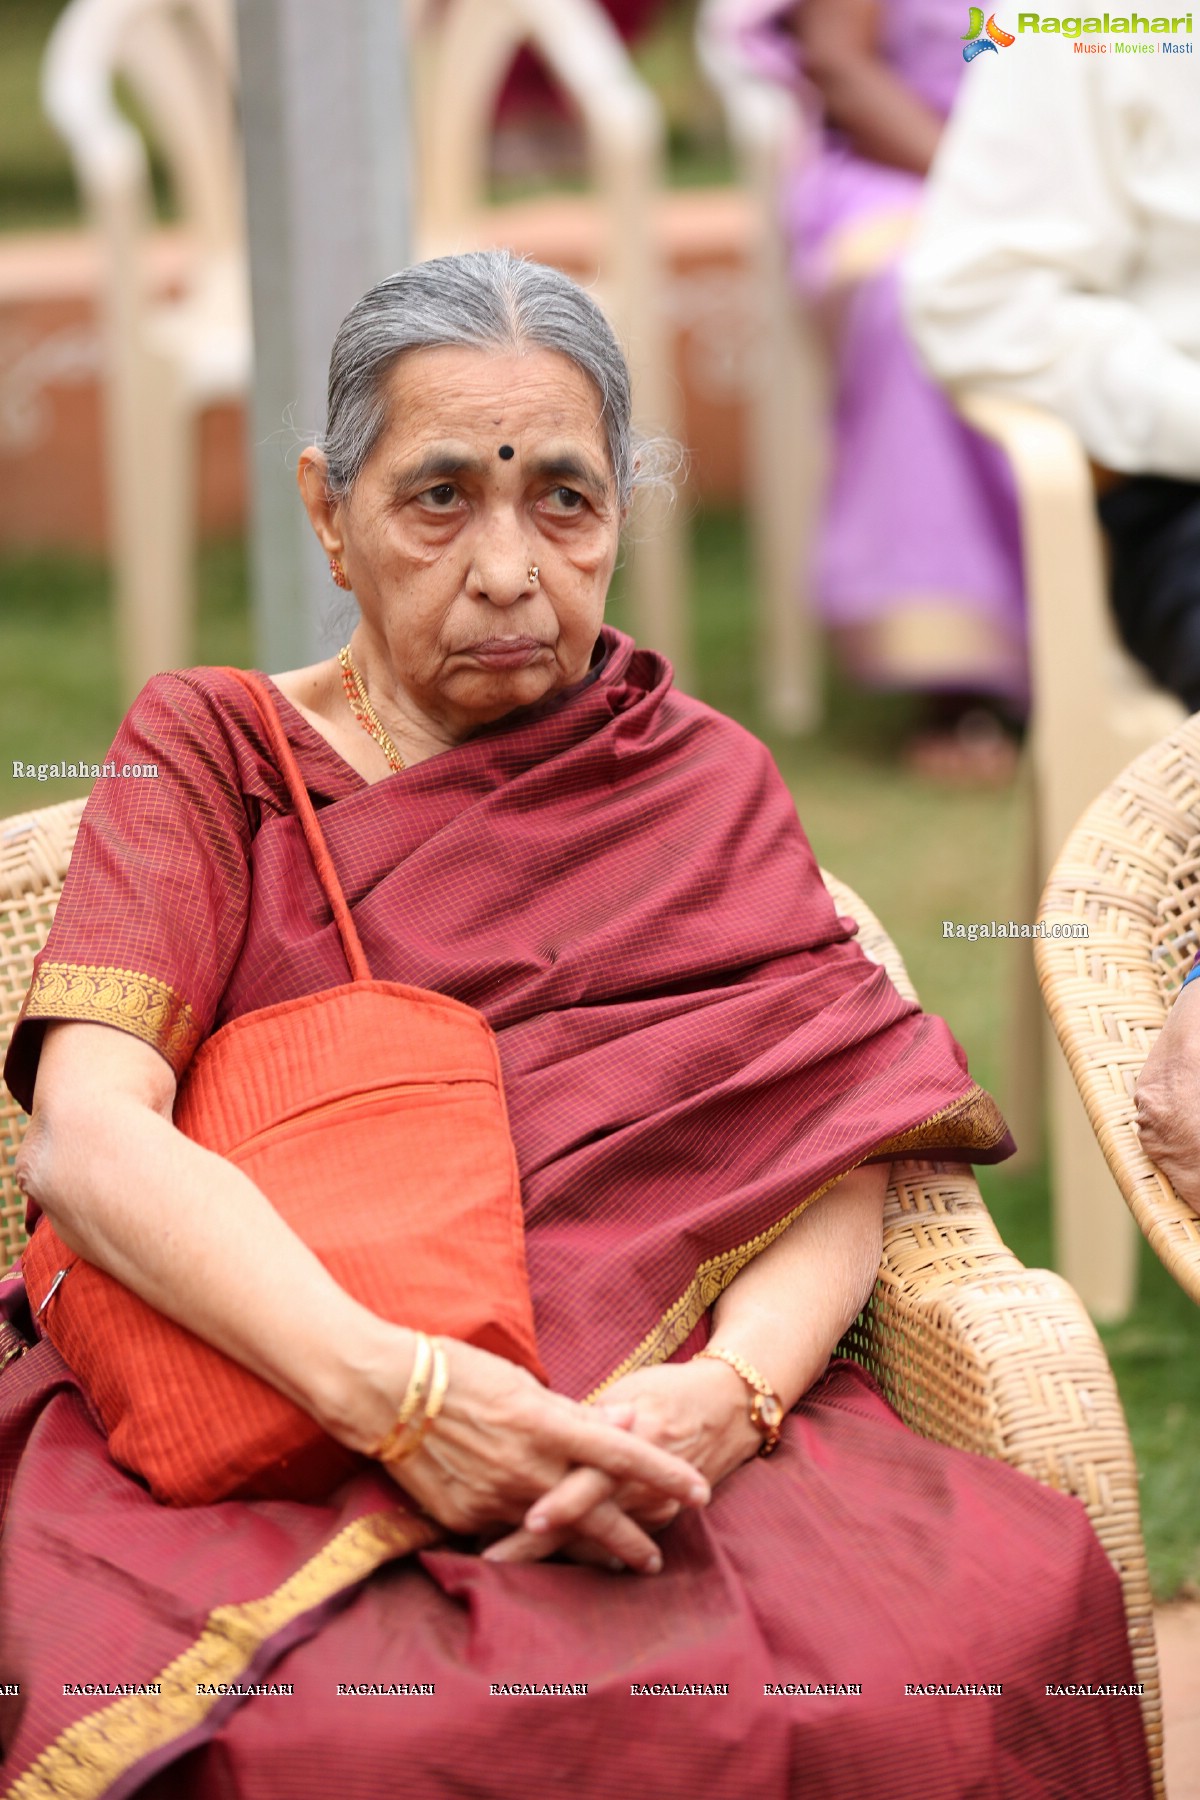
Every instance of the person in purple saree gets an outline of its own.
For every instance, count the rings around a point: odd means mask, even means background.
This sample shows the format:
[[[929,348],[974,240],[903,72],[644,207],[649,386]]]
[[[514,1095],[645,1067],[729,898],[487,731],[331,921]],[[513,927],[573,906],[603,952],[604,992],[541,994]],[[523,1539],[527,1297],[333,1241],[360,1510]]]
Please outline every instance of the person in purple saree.
[[[897,272],[942,127],[965,69],[961,45],[968,9],[954,0],[715,0],[709,26],[755,71],[793,87],[813,127],[803,132],[780,199],[796,285],[827,329],[835,373],[831,468],[814,560],[816,602],[846,670],[863,685],[924,695],[928,721],[911,746],[912,761],[931,775],[987,779],[1008,773],[1013,753],[1001,725],[1019,722],[1027,700],[1024,606],[1015,497],[1001,454],[969,428],[919,367],[904,330]]]

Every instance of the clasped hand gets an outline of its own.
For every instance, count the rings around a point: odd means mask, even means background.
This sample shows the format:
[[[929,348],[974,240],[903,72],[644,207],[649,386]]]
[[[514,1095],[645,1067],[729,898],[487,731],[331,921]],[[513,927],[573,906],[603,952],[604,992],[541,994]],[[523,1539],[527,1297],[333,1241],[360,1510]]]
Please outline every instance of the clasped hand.
[[[641,1370],[611,1385],[600,1404],[585,1407],[540,1387],[525,1371],[469,1346],[451,1343],[451,1380],[443,1415],[417,1455],[392,1467],[395,1480],[433,1516],[455,1533],[487,1535],[506,1523],[520,1528],[494,1541],[484,1553],[489,1560],[539,1560],[561,1549],[577,1558],[654,1573],[662,1558],[650,1534],[672,1520],[684,1505],[706,1505],[713,1484],[753,1453],[760,1441],[752,1425],[741,1379],[723,1364],[706,1362]]]
[[[586,1406],[543,1388],[525,1370],[472,1346],[443,1339],[450,1362],[450,1382],[441,1416],[415,1456],[387,1466],[397,1484],[450,1531],[464,1535],[488,1534],[501,1525],[523,1526],[487,1552],[496,1561],[534,1561],[570,1543],[586,1556],[652,1573],[661,1560],[646,1527],[663,1524],[682,1507],[704,1507],[712,1494],[704,1471],[710,1435],[643,1391],[647,1380],[667,1372],[649,1370],[614,1387],[603,1406]]]

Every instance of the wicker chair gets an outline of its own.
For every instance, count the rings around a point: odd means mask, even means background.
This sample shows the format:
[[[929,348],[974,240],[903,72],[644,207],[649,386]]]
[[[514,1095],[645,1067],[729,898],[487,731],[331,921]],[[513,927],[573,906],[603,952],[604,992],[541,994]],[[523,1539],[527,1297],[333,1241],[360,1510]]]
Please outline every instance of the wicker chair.
[[[6,1048],[30,979],[33,959],[44,941],[55,910],[83,808],[81,799],[14,816],[0,823],[0,1045]],[[24,1243],[24,1203],[14,1181],[14,1164],[26,1120],[7,1090],[0,1083],[0,1268],[6,1267]]]
[[[1094,1328],[1073,1291],[1053,1273],[1026,1270],[1001,1243],[969,1169],[955,1164],[897,1163],[887,1203],[883,1264],[869,1305],[840,1348],[874,1373],[897,1412],[912,1428],[939,1441],[1006,1461],[1042,1481],[1080,1497],[1122,1582],[1137,1679],[1144,1684],[1143,1707],[1157,1795],[1163,1795],[1161,1702],[1150,1593],[1139,1516],[1136,1471],[1113,1378]],[[74,801],[11,818],[0,830],[0,1045],[6,1042],[27,985],[32,960],[50,925],[83,805]],[[13,1178],[13,1163],[25,1119],[7,1099],[0,1108],[0,1254],[6,1262],[23,1243],[22,1208]],[[826,877],[839,910],[858,919],[862,945],[907,995],[913,992],[898,952],[870,910],[845,885]]]
[[[1135,1081],[1200,940],[1200,716],[1195,716],[1129,765],[1085,813],[1061,850],[1042,899],[1041,917],[1050,925],[1087,925],[1087,940],[1042,938],[1037,945],[1037,962],[1046,1004],[1108,1164],[1140,1228],[1166,1268],[1193,1299],[1200,1303],[1200,1220],[1143,1152],[1133,1124]]]

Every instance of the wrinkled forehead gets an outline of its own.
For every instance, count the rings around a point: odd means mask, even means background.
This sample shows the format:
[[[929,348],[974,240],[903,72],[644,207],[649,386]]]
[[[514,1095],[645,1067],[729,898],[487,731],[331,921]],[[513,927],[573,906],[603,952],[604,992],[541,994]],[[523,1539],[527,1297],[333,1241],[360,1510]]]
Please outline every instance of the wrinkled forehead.
[[[542,348],[492,349],[446,346],[406,351],[396,359],[384,380],[385,430],[393,451],[436,438],[471,442],[476,451],[497,453],[502,444],[526,456],[553,443],[560,447],[573,441],[580,452],[600,460],[610,480],[612,472],[603,398],[591,377],[566,355]]]

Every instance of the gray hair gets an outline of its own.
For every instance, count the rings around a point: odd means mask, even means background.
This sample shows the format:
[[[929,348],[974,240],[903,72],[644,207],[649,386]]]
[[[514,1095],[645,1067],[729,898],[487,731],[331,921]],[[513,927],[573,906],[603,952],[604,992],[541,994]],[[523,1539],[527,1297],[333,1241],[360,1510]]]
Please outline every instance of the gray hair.
[[[406,351],[451,346],[485,349],[539,348],[561,353],[587,375],[597,390],[618,503],[624,509],[638,486],[668,484],[681,454],[664,440],[638,440],[631,425],[631,389],[628,365],[603,311],[581,286],[556,270],[499,248],[443,257],[410,266],[378,283],[355,304],[338,329],[330,359],[326,431],[320,442],[327,461],[329,492],[340,497],[350,493],[386,423],[385,379],[397,357]]]

